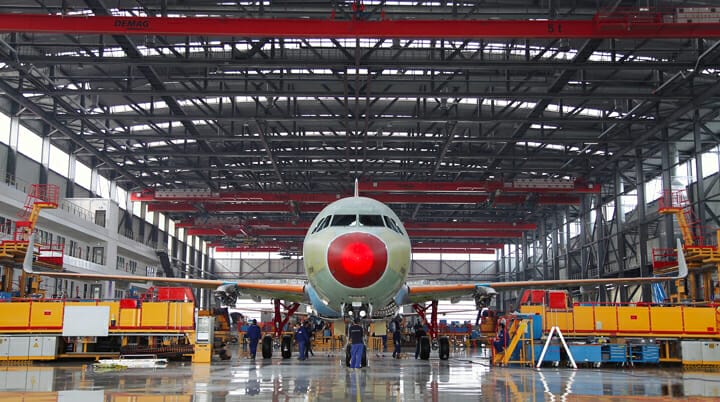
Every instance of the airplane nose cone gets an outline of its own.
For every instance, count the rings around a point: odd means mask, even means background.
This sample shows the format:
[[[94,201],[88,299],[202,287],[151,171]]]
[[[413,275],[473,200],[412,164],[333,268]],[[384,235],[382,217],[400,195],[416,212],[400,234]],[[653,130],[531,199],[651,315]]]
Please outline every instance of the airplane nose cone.
[[[363,288],[374,284],[383,274],[387,265],[387,250],[385,245],[380,239],[373,235],[365,233],[350,233],[339,236],[331,242],[328,251],[327,260],[330,271],[337,281],[346,286],[354,288]]]

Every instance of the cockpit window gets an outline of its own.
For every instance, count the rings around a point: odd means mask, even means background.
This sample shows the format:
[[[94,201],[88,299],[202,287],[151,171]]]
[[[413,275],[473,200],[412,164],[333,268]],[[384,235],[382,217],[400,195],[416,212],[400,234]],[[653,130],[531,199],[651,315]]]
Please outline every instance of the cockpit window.
[[[387,216],[382,216],[385,221],[386,226],[392,230],[402,235],[403,235],[403,232],[393,219]]]
[[[329,222],[330,222],[331,217],[332,216],[328,215],[319,222],[313,230],[312,233],[316,233],[322,230],[326,227],[327,227]]]
[[[381,215],[359,215],[359,219],[361,227],[362,226],[377,226],[381,227],[385,226],[383,222],[383,219]]]
[[[357,226],[357,215],[333,215],[331,226]]]

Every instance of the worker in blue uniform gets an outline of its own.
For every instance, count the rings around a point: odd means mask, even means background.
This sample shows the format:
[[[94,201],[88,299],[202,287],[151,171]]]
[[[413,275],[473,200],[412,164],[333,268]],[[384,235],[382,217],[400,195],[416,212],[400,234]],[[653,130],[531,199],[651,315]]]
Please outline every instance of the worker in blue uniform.
[[[295,333],[295,340],[298,344],[299,360],[306,360],[306,347],[309,337],[306,329],[303,324],[298,324]]]
[[[353,324],[349,327],[348,332],[348,336],[351,342],[351,351],[350,368],[361,368],[362,362],[362,355],[364,347],[364,330],[360,324],[360,320],[356,318]]]
[[[499,328],[496,339],[492,342],[496,352],[503,352],[507,346],[509,341],[509,338],[505,323],[501,322],[499,324]]]
[[[250,356],[251,360],[256,358],[256,352],[258,343],[262,335],[260,328],[257,324],[257,320],[253,319],[251,324],[248,328],[246,335],[249,341]]]
[[[401,354],[401,341],[402,337],[399,326],[397,325],[396,325],[393,332],[393,346],[394,344],[393,358],[395,358],[399,359]]]

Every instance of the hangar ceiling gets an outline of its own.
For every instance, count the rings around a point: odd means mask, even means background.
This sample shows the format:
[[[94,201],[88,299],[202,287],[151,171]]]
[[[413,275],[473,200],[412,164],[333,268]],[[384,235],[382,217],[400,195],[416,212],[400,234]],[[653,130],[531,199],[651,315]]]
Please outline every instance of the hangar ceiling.
[[[577,217],[584,201],[614,199],[620,181],[624,192],[663,171],[662,150],[672,144],[674,164],[718,143],[718,27],[678,24],[679,14],[673,3],[624,1],[365,1],[363,13],[355,12],[351,1],[11,0],[0,3],[0,108],[69,153],[148,204],[150,210],[167,213],[182,227],[221,248],[297,250],[308,225],[323,204],[351,193],[356,178],[362,194],[388,202],[406,223],[417,250],[490,250],[514,242],[544,224],[547,230],[558,224],[557,216]],[[547,19],[592,28],[603,37],[567,33],[536,35],[522,33]],[[155,25],[143,26],[146,17],[185,18],[184,34],[166,35]],[[85,23],[67,17],[114,16],[113,26],[98,32],[82,32]],[[206,17],[236,18],[228,33],[220,34]],[[698,15],[710,14],[710,0],[682,2]],[[368,23],[384,35],[354,34],[345,30]],[[478,33],[463,38],[462,22],[477,22]],[[392,23],[410,21],[419,23],[407,32]],[[48,23],[37,24],[31,16],[52,16]],[[489,20],[501,23],[502,32],[481,23]],[[302,24],[284,24],[282,19],[303,19]],[[313,30],[329,26],[324,35]]]

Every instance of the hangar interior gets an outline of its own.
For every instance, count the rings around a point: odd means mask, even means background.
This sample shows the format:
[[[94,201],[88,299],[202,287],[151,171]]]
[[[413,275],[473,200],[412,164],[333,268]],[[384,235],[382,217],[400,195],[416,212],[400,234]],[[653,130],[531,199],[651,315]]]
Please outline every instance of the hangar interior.
[[[416,264],[412,272],[461,280],[569,278],[652,275],[652,248],[673,246],[679,231],[674,214],[658,215],[658,201],[671,202],[670,191],[683,191],[693,215],[693,234],[705,244],[714,244],[718,223],[717,196],[717,42],[711,38],[634,38],[621,32],[608,39],[564,38],[453,38],[431,25],[420,27],[426,38],[343,38],[339,31],[325,37],[290,37],[276,24],[277,37],[203,35],[188,24],[186,36],[43,33],[41,28],[2,33],[1,107],[7,117],[3,148],[5,177],[13,183],[54,183],[61,187],[62,199],[106,197],[119,202],[118,232],[155,248],[170,248],[171,258],[191,267],[190,275],[224,275],[210,261],[216,252],[271,251],[297,257],[306,228],[322,204],[352,193],[354,179],[361,180],[360,192],[390,204],[407,226],[416,253],[494,253],[495,263]],[[0,5],[0,12],[77,16],[213,16],[237,18],[331,18],[341,21],[476,19],[497,18],[519,30],[527,20],[557,19],[584,21],[657,15],[678,17],[671,1],[636,10],[633,2],[599,5],[594,1],[577,1],[570,8],[550,2],[366,2],[362,14],[353,11],[351,2],[312,2],[301,7],[291,2],[239,2],[234,6],[211,1],[179,2],[15,1]],[[640,289],[627,294],[585,289],[588,300],[632,300]],[[231,273],[273,272],[275,267],[254,265]],[[26,140],[25,129],[40,137]],[[302,263],[288,269],[301,274]]]
[[[407,228],[415,255],[409,279],[444,282],[643,277],[666,272],[661,249],[673,249],[679,237],[686,245],[716,250],[720,231],[720,183],[719,113],[720,13],[711,1],[544,0],[430,1],[328,1],[10,0],[0,3],[0,163],[5,183],[0,198],[4,234],[10,236],[34,184],[58,186],[58,208],[41,212],[36,223],[42,242],[62,244],[65,270],[201,278],[282,281],[303,275],[302,241],[315,215],[328,203],[352,194],[357,180],[360,194],[389,204]],[[658,297],[651,286],[600,286],[571,289],[575,302],[711,302],[720,296],[717,260],[712,256],[696,260],[686,283],[667,282]],[[47,295],[125,297],[132,289],[121,283],[94,285],[49,279],[42,284]],[[521,292],[501,292],[492,307],[502,311],[517,306]],[[210,307],[212,294],[199,288],[194,295],[202,307]],[[211,18],[236,19],[229,28]],[[3,276],[4,286],[18,278]]]

